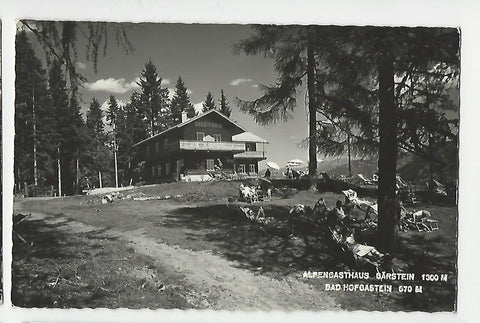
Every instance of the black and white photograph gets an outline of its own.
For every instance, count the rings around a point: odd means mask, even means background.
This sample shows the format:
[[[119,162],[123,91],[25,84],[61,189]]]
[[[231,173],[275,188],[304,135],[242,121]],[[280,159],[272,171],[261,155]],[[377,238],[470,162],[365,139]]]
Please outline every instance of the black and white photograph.
[[[456,312],[457,306],[458,199],[461,29],[449,27],[396,27],[316,25],[264,25],[90,22],[19,20],[15,41],[15,109],[12,304],[24,308],[62,308],[199,309],[253,311],[353,311]]]

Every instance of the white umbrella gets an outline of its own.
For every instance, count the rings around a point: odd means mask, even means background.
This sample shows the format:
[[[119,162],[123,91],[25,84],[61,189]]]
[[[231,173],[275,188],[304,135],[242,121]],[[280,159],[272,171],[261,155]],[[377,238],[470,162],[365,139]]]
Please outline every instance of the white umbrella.
[[[278,166],[279,165],[273,162],[267,162],[266,165],[270,168],[278,170],[281,168]]]
[[[297,159],[293,159],[293,160],[288,161],[286,166],[291,167],[298,167],[305,164],[305,162],[301,160]]]

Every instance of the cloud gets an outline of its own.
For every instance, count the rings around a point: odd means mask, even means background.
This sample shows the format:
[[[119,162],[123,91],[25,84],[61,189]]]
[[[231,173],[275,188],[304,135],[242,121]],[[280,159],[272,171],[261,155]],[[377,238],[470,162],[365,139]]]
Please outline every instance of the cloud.
[[[230,85],[235,86],[237,86],[243,83],[253,82],[251,78],[245,79],[247,78],[238,78],[233,80],[230,83]]]
[[[101,91],[119,94],[123,94],[134,89],[140,88],[138,84],[137,85],[138,78],[128,83],[124,78],[114,79],[116,78],[109,78],[107,79],[100,79],[92,83],[86,83],[85,88],[90,91],[95,92]]]
[[[203,109],[203,102],[204,104],[203,100],[202,102],[197,103],[193,105],[196,112],[198,114],[202,113]]]
[[[164,85],[169,85],[171,82],[171,80],[167,78],[164,79],[163,78],[161,84]]]
[[[259,84],[258,83],[250,85],[254,88],[258,88],[259,86]]]
[[[87,68],[87,64],[83,63],[84,62],[77,61],[76,64],[77,68],[81,70],[85,70]]]

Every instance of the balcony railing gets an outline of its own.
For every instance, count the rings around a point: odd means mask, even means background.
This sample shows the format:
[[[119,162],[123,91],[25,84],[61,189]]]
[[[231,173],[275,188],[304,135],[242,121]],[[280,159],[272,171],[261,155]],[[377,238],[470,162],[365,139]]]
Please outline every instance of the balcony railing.
[[[266,157],[265,151],[246,151],[240,153],[234,154],[234,158],[237,159],[265,159]]]
[[[179,149],[182,150],[218,151],[236,151],[240,152],[245,151],[245,143],[227,142],[217,142],[199,141],[183,140],[179,140]]]

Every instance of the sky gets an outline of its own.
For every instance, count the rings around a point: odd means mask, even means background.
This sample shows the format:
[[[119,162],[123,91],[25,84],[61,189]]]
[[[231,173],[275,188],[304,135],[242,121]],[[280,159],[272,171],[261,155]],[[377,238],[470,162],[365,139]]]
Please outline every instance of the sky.
[[[268,159],[259,165],[262,169],[266,161],[273,161],[283,167],[289,159],[299,159],[308,162],[308,152],[306,148],[299,147],[299,143],[308,136],[307,117],[304,102],[305,88],[298,88],[297,100],[298,105],[289,122],[265,126],[257,125],[251,116],[240,111],[234,102],[236,97],[246,100],[257,98],[261,95],[257,84],[271,84],[275,82],[277,75],[274,69],[273,61],[260,55],[256,56],[247,56],[243,54],[234,54],[233,47],[238,41],[249,37],[252,33],[251,27],[247,25],[187,24],[125,24],[128,37],[134,48],[133,53],[127,53],[121,46],[117,46],[112,33],[113,28],[109,28],[109,41],[106,56],[100,55],[98,59],[97,73],[95,73],[92,62],[86,59],[85,50],[85,40],[80,35],[77,48],[78,54],[77,69],[88,80],[80,91],[82,98],[82,110],[86,111],[90,101],[95,96],[106,110],[106,102],[112,93],[119,102],[127,102],[132,92],[139,89],[136,83],[146,61],[151,60],[156,65],[158,74],[163,80],[163,85],[169,88],[171,95],[180,74],[189,92],[191,101],[196,107],[200,107],[208,92],[212,93],[217,104],[220,96],[220,90],[223,89],[232,109],[231,118],[251,132],[267,140],[269,144],[265,145]]]

